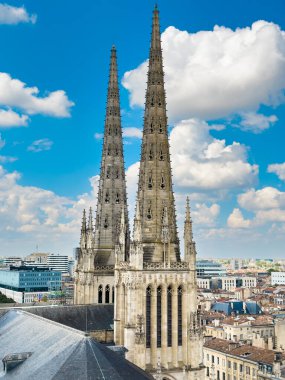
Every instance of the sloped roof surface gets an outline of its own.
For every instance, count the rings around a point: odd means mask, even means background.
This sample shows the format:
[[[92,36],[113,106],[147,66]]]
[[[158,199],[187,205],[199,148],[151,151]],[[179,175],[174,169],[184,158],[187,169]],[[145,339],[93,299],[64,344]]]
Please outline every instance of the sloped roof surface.
[[[138,380],[151,379],[152,377],[117,354],[106,347],[96,342],[91,338],[79,331],[69,327],[63,326],[58,323],[25,312],[21,310],[11,310],[0,318],[0,333],[1,337],[0,354],[0,361],[8,354],[24,352],[32,352],[31,356],[21,364],[5,374],[2,368],[0,370],[0,379],[35,380],[41,379],[46,380],[94,380],[111,380],[134,379]]]
[[[113,330],[114,308],[113,304],[104,305],[100,304],[98,305],[93,305],[79,306],[75,305],[63,306],[56,306],[34,307],[26,309],[27,312],[34,314],[65,325],[82,331],[109,330]]]

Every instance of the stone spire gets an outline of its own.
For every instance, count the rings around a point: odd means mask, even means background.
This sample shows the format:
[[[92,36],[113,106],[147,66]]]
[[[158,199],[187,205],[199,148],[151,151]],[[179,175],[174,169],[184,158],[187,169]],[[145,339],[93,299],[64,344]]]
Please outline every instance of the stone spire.
[[[174,199],[172,187],[172,180],[167,127],[166,104],[164,85],[164,77],[160,36],[159,17],[159,12],[156,6],[153,13],[152,31],[146,97],[143,135],[139,176],[138,200],[140,205],[140,211],[142,235],[142,240],[144,252],[144,261],[164,262],[164,246],[162,230],[167,226],[163,226],[163,220],[164,210],[167,209],[169,238],[167,250],[169,253],[169,261],[180,261],[179,246],[179,242],[177,232]]]
[[[84,208],[83,212],[82,223],[81,229],[80,244],[80,248],[82,249],[86,248],[87,227],[86,220],[86,211]]]
[[[124,210],[127,239],[129,239],[129,227],[127,207],[127,201],[122,138],[118,77],[116,50],[113,45],[111,52],[110,68],[104,133],[103,149],[102,156],[100,177],[97,206],[95,228],[95,244],[96,254],[95,261],[104,264],[114,264],[114,249],[118,241],[120,230],[120,224],[122,209]]]
[[[195,243],[193,239],[192,222],[190,214],[190,210],[189,197],[187,197],[186,204],[186,212],[184,226],[184,253],[185,261],[186,261],[190,262],[192,266],[196,266],[196,250]]]
[[[88,219],[87,234],[87,239],[86,247],[89,248],[93,248],[94,242],[94,237],[93,220],[92,209],[90,206]]]

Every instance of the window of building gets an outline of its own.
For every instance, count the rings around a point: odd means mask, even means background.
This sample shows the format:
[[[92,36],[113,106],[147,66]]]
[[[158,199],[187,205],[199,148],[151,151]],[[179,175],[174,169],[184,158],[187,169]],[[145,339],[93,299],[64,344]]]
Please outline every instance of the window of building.
[[[149,348],[151,343],[151,288],[149,285],[146,290],[146,347]]]
[[[103,286],[101,285],[99,285],[98,290],[98,303],[102,303],[103,295]]]
[[[161,347],[161,287],[158,287],[157,290],[157,347]]]
[[[171,347],[172,345],[172,288],[170,285],[167,290],[167,335],[168,347]]]
[[[179,286],[178,289],[178,346],[181,346],[182,344],[182,286]]]
[[[112,303],[114,303],[115,296],[114,289],[114,285],[112,288]]]
[[[109,285],[106,285],[105,290],[105,302],[107,305],[110,301],[110,289]]]

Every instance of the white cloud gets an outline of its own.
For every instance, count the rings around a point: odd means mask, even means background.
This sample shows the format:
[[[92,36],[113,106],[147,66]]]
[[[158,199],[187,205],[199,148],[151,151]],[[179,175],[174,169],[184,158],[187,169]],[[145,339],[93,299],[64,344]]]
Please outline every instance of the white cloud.
[[[172,26],[168,27],[162,35],[162,39],[168,112],[170,119],[174,121],[196,117],[207,120],[221,118],[237,113],[257,110],[261,104],[270,105],[276,105],[284,101],[283,91],[285,87],[285,34],[276,24],[264,21],[256,21],[251,27],[241,28],[234,30],[221,26],[215,26],[213,31],[202,31],[194,33],[179,30]],[[124,87],[130,91],[130,101],[132,106],[137,105],[143,108],[146,86],[145,81],[147,70],[147,61],[133,70],[125,73],[123,80]],[[275,121],[262,118],[263,127]],[[244,127],[249,127],[249,116],[245,121]]]
[[[238,195],[238,202],[240,206],[247,210],[251,211],[266,210],[282,208],[285,208],[285,193],[280,191],[273,187],[265,187],[259,190],[251,189],[242,194]]]
[[[195,210],[192,210],[191,214],[192,214],[194,222],[198,224],[201,224],[210,226],[214,224],[220,212],[220,206],[216,203],[209,206],[203,203],[204,204],[199,203],[195,205]]]
[[[267,171],[270,173],[275,173],[281,180],[285,180],[285,163],[280,163],[282,164],[270,164],[268,167]]]
[[[123,128],[123,137],[132,138],[142,138],[142,133],[141,129],[134,127],[125,127],[127,128]]]
[[[40,139],[33,142],[27,149],[28,151],[37,152],[45,151],[50,150],[54,142],[47,138],[43,138],[45,139]]]
[[[245,112],[241,113],[241,118],[242,118],[240,122],[237,126],[246,131],[250,131],[256,133],[262,132],[272,126],[278,119],[275,115],[266,116],[262,114],[260,114],[253,112]]]
[[[38,17],[34,14],[30,14],[26,11],[25,7],[17,7],[11,6],[7,4],[0,4],[0,24],[8,24],[29,23],[35,23]]]
[[[210,127],[204,122],[194,119],[179,122],[172,130],[170,134],[170,140],[173,172],[175,185],[179,187],[190,187],[191,189],[208,190],[226,190],[247,187],[256,181],[258,170],[258,166],[247,163],[247,148],[242,144],[235,142],[227,146],[225,140],[214,139],[209,132]]]
[[[57,117],[66,117],[70,116],[70,108],[75,104],[69,100],[64,90],[59,90],[49,93],[45,96],[41,97],[39,95],[39,89],[36,87],[27,87],[25,83],[17,79],[13,79],[9,74],[1,72],[0,75],[0,104],[9,107],[16,107],[22,109],[26,113],[31,115],[36,114],[42,114]]]
[[[236,208],[235,208],[228,218],[227,223],[230,228],[238,228],[236,229],[242,228],[246,228],[250,227],[251,223],[251,221],[249,220],[244,219],[244,218],[240,209]]]
[[[29,119],[27,115],[20,115],[12,110],[10,109],[6,110],[2,109],[0,109],[0,128],[8,128],[20,126],[27,126],[28,124]]]
[[[57,252],[61,250],[66,253],[72,254],[72,248],[79,245],[80,230],[83,208],[89,209],[90,205],[94,208],[96,204],[98,185],[98,176],[90,177],[90,182],[91,188],[89,192],[80,195],[74,200],[67,197],[62,197],[51,191],[32,186],[23,186],[19,184],[21,175],[17,172],[8,173],[0,164],[0,239],[2,247],[12,250],[14,247],[21,256],[25,253],[24,249],[31,251],[38,242],[50,252],[54,248]],[[10,233],[12,239],[6,237]],[[20,240],[22,245],[17,244]],[[8,238],[9,244],[6,243]]]

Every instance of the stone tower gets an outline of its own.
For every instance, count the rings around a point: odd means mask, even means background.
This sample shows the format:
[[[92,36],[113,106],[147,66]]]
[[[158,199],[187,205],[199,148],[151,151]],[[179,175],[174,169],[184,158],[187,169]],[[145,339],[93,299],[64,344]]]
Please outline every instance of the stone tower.
[[[160,378],[166,379],[201,380],[205,379],[202,350],[202,331],[197,306],[196,269],[196,253],[195,244],[193,240],[189,203],[187,199],[184,235],[185,251],[185,260],[181,262],[176,226],[176,221],[170,162],[161,46],[159,24],[159,12],[156,6],[153,13],[152,32],[145,109],[138,191],[133,236],[128,257],[125,252],[124,223],[121,223],[120,243],[116,246],[115,279],[116,292],[115,303],[114,338],[116,344],[127,347],[127,359],[153,374],[160,373]]]
[[[139,179],[138,199],[140,207],[143,249],[144,251],[144,261],[179,261],[179,244],[176,225],[176,218],[173,192],[167,127],[166,104],[164,85],[164,78],[160,35],[158,9],[154,11],[152,30],[151,43],[149,58],[149,64],[144,119],[143,138],[142,142]],[[162,233],[163,221],[167,220],[167,225],[163,226],[168,230],[167,241]]]
[[[114,302],[114,279],[115,247],[119,242],[119,237],[122,214],[123,214],[125,229],[125,253],[128,254],[129,244],[129,229],[125,175],[124,164],[119,92],[116,50],[114,45],[111,50],[111,54],[105,123],[101,166],[95,225],[95,230],[93,226],[92,209],[89,210],[88,225],[86,221],[86,213],[84,209],[83,215],[78,262],[76,272],[75,297],[75,302],[83,304],[94,303],[110,303]]]

